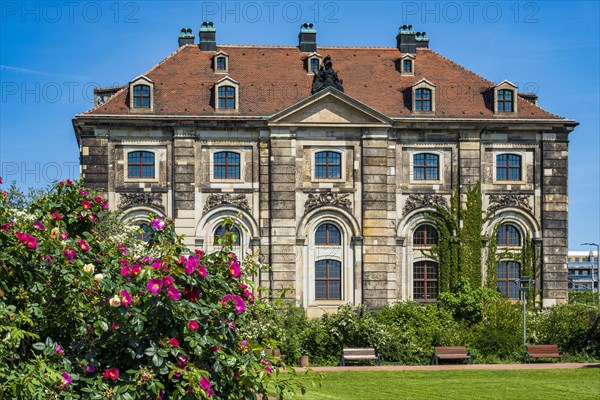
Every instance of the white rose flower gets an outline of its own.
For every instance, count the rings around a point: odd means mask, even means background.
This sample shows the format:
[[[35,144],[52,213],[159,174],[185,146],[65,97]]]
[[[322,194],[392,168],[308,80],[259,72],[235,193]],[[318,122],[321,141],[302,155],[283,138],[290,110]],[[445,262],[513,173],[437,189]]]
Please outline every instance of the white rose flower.
[[[93,273],[95,269],[94,265],[90,263],[84,265],[83,270],[88,273]]]
[[[51,232],[50,237],[55,240],[58,238],[60,232],[58,227],[56,227],[51,230]]]
[[[109,300],[109,302],[110,306],[115,307],[119,307],[121,304],[121,300],[119,296],[117,295],[114,296],[114,297]]]
[[[103,274],[99,273],[95,275],[94,274],[94,279],[97,283],[98,282],[102,281],[104,277]]]

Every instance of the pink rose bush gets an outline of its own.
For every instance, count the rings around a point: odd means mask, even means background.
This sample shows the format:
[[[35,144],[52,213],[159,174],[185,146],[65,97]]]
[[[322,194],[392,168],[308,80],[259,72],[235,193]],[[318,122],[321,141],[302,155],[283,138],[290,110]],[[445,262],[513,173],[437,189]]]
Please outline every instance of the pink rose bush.
[[[160,399],[253,399],[266,394],[269,386],[281,394],[294,389],[297,383],[287,377],[280,380],[278,368],[270,367],[274,359],[265,364],[259,345],[240,334],[254,300],[251,278],[256,266],[240,262],[227,244],[221,250],[211,254],[187,249],[174,231],[173,221],[162,217],[150,217],[150,242],[144,243],[123,234],[126,230],[109,210],[106,200],[75,182],[67,180],[32,202],[26,211],[31,217],[21,219],[11,214],[7,196],[0,198],[0,320],[18,334],[0,342],[0,398],[9,398],[18,391],[24,398],[38,398],[41,392],[47,398],[90,398],[91,392],[105,398]]]

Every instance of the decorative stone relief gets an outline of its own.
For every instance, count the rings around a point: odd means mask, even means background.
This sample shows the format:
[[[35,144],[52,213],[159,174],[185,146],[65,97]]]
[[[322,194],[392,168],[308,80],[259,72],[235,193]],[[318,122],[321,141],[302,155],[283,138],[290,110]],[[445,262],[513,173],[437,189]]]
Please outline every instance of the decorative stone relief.
[[[529,203],[529,195],[508,194],[504,194],[498,195],[493,194],[489,196],[489,201],[488,214],[492,214],[499,209],[507,207],[516,207],[525,209],[531,212],[531,207]]]
[[[333,193],[330,191],[327,192],[314,194],[309,194],[307,199],[305,203],[305,213],[306,213],[320,206],[325,205],[332,205],[339,206],[351,211],[351,202],[348,198],[350,195],[350,193],[343,194]]]
[[[164,210],[164,207],[162,203],[162,194],[158,193],[141,192],[139,193],[120,193],[120,203],[119,207],[124,208],[135,205],[148,205],[157,207]]]
[[[220,205],[227,204],[233,205],[241,208],[247,211],[251,211],[246,197],[244,194],[234,194],[226,193],[224,194],[213,194],[209,195],[207,199],[203,210],[203,214]]]
[[[441,195],[429,194],[411,194],[406,201],[403,210],[404,215],[415,209],[426,206],[438,206],[443,208],[448,209],[448,205],[447,201],[445,197]]]

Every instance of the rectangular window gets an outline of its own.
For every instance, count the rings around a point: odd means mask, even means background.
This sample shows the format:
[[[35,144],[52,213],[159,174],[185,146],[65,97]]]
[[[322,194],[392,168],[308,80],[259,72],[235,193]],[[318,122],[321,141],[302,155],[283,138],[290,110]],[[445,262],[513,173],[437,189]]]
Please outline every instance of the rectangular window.
[[[496,179],[500,181],[521,181],[521,168],[522,164],[520,155],[512,154],[501,154],[496,156]]]
[[[214,161],[213,165],[214,169],[214,179],[240,179],[240,154],[233,152],[219,152],[214,154]]]
[[[315,154],[315,179],[341,179],[341,154],[336,152],[328,151],[323,151]]]
[[[422,153],[413,155],[413,180],[439,180],[439,156],[434,154],[426,153]]]
[[[320,59],[314,58],[310,60],[310,70],[311,72],[315,72],[319,70],[319,60]]]
[[[218,88],[218,109],[235,109],[235,88],[231,86],[222,86]]]
[[[334,300],[341,300],[341,262],[334,260],[320,260],[315,263],[315,299]]]
[[[155,178],[155,158],[154,153],[145,151],[134,151],[128,153],[128,162],[127,166],[128,170],[128,178]]]
[[[408,73],[412,73],[412,61],[410,60],[404,60],[403,63],[403,72]]]

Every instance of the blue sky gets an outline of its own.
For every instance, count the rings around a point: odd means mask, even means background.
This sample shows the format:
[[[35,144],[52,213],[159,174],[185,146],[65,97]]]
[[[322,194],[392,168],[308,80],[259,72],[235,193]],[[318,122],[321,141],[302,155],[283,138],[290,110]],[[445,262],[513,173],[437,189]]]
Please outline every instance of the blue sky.
[[[379,2],[345,1],[257,1],[235,2],[212,1],[196,2],[122,1],[63,1],[41,2],[3,1],[0,5],[0,175],[24,188],[44,186],[54,180],[79,177],[78,150],[71,122],[75,115],[92,107],[93,87],[119,85],[144,72],[176,49],[179,29],[190,26],[196,35],[203,20],[215,21],[218,44],[269,44],[296,45],[300,23],[313,22],[317,27],[319,45],[366,46],[394,46],[398,26],[408,23],[429,35],[431,48],[495,83],[507,79],[517,84],[522,92],[537,92],[540,106],[551,112],[576,120],[581,124],[571,136],[569,156],[569,249],[589,249],[579,243],[600,241],[600,99],[599,1],[542,2],[457,1],[445,2],[401,1]]]

